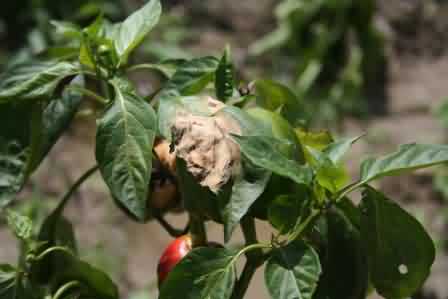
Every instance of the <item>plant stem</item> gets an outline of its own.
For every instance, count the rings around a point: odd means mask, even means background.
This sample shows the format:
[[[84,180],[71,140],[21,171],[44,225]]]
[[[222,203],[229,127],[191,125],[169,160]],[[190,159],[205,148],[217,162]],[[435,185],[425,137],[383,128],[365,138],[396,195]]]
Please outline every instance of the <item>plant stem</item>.
[[[313,209],[310,214],[292,233],[288,236],[288,240],[291,241],[296,239],[299,238],[312,222],[321,214],[322,210]]]
[[[105,79],[101,81],[101,89],[104,96],[106,98],[110,100],[111,100],[111,90],[108,82]]]
[[[338,202],[348,194],[355,190],[356,189],[364,185],[364,182],[360,181],[358,181],[348,186],[342,190],[341,191],[335,199],[334,201],[337,203]]]
[[[190,235],[191,233],[193,247],[204,246],[207,244],[207,238],[204,221],[202,217],[195,215],[190,214]]]
[[[69,289],[80,286],[81,285],[79,281],[71,281],[65,284],[60,288],[58,290],[54,296],[53,295],[53,299],[57,299],[62,298],[62,295]]]
[[[55,246],[47,249],[40,254],[34,259],[37,261],[42,260],[44,257],[53,252],[58,251],[64,252],[70,255],[74,255],[73,254],[67,247],[59,246]]]
[[[90,90],[80,86],[73,85],[66,88],[69,90],[70,90],[82,93],[82,94],[87,96],[91,99],[92,99],[97,103],[103,106],[107,104],[108,100],[105,98]]]
[[[155,218],[163,228],[167,231],[170,236],[174,237],[178,237],[184,235],[188,230],[189,224],[187,224],[186,229],[177,229],[174,227],[169,223],[166,220],[162,215],[154,215]]]
[[[245,253],[246,257],[246,262],[242,272],[237,282],[236,282],[234,290],[232,294],[231,299],[242,299],[244,296],[248,288],[253,276],[257,269],[263,262],[263,254],[262,247],[258,243],[254,218],[250,216],[245,216],[241,221],[241,226],[246,243]]]
[[[232,294],[231,299],[242,299],[247,291],[248,288],[251,280],[258,267],[253,261],[249,260],[247,260],[243,270],[237,282],[236,282],[234,290]]]
[[[246,216],[242,218],[241,225],[242,231],[247,245],[258,243],[254,218],[249,216]]]
[[[60,213],[64,208],[66,204],[71,197],[86,180],[97,170],[98,170],[99,166],[95,165],[84,173],[72,186],[63,197],[61,201],[58,206],[53,213]]]

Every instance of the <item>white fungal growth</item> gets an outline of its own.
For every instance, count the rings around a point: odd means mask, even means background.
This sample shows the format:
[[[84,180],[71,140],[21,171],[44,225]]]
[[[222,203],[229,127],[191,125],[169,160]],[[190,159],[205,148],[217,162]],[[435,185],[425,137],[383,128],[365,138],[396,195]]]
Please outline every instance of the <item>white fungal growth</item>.
[[[230,178],[236,174],[240,168],[240,153],[238,145],[230,138],[229,134],[240,134],[240,129],[237,123],[232,119],[224,115],[200,116],[195,115],[181,110],[177,115],[171,128],[173,141],[175,148],[175,154],[186,162],[188,170],[198,181],[203,186],[207,187],[213,192],[218,192],[220,188],[228,182]],[[213,115],[226,105],[209,97],[208,105],[210,111]]]

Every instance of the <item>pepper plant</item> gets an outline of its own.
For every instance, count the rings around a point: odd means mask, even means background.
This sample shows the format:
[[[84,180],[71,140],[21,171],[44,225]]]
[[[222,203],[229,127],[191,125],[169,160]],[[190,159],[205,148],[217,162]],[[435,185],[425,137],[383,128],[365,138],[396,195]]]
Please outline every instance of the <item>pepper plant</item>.
[[[380,191],[370,185],[374,180],[448,162],[448,145],[407,144],[387,155],[364,159],[360,164],[360,177],[352,182],[343,164],[343,157],[360,137],[335,139],[329,133],[308,131],[298,125],[304,122],[303,104],[293,92],[281,84],[266,80],[256,80],[243,89],[236,76],[228,48],[220,58],[204,57],[187,60],[172,60],[132,65],[130,55],[156,24],[161,12],[160,1],[151,0],[121,23],[112,23],[100,16],[85,29],[63,21],[53,23],[66,42],[33,58],[11,64],[0,79],[0,204],[10,226],[21,243],[22,253],[17,265],[0,265],[0,299],[119,299],[117,287],[107,274],[82,260],[78,254],[73,226],[63,215],[65,206],[79,186],[98,170],[110,191],[110,198],[132,219],[142,222],[156,219],[174,238],[189,233],[193,248],[173,267],[166,265],[170,270],[160,285],[159,299],[184,298],[243,299],[255,271],[264,265],[266,287],[272,298],[365,298],[373,288],[385,298],[408,298],[421,287],[428,275],[435,256],[433,242],[418,221]],[[65,194],[56,208],[38,228],[30,220],[7,207],[76,116],[96,118],[96,164],[86,171]],[[161,87],[149,95],[141,95],[129,78],[129,73],[137,69],[160,73],[166,79]],[[207,239],[206,221],[219,223],[223,229],[223,245],[211,246]],[[190,219],[184,229],[173,228],[163,216],[173,210],[187,213]],[[256,219],[271,223],[274,232],[270,240],[258,240]],[[234,230],[240,225],[246,243],[241,247],[230,246]],[[356,190],[362,190],[362,201],[356,205],[349,197]],[[241,259],[245,260],[243,269],[236,266]],[[161,192],[169,185],[171,192]]]

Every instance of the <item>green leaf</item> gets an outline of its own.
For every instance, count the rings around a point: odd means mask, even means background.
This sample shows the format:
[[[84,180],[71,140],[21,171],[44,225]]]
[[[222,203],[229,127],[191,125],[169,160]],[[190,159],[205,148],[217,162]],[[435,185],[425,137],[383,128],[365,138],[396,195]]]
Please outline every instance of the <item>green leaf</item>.
[[[39,290],[35,289],[31,289],[25,276],[24,273],[13,267],[9,265],[4,264],[0,264],[0,299],[40,299],[39,294]]]
[[[140,221],[146,219],[148,215],[147,201],[148,187],[152,166],[152,148],[156,132],[156,115],[152,107],[141,98],[136,95],[120,89],[118,81],[112,81],[115,92],[114,100],[97,122],[96,158],[102,175],[111,192],[112,196]]]
[[[287,177],[299,184],[309,185],[312,178],[312,172],[310,168],[300,165],[295,161],[289,159],[278,149],[277,145],[289,145],[282,140],[265,136],[239,136],[233,135],[233,139],[240,145],[241,152],[255,165],[273,172],[279,175]]]
[[[7,264],[0,264],[0,299],[9,299],[14,298],[13,295],[14,290],[15,286],[15,279],[17,274],[17,270],[14,267]]]
[[[184,96],[195,95],[201,91],[213,80],[215,71],[218,66],[219,62],[215,57],[203,57],[201,58],[193,59],[182,64],[179,67],[170,80],[166,82],[165,86],[158,96],[159,104],[158,112],[159,122],[158,126],[161,134],[166,140],[171,140],[170,125],[176,114],[176,112],[179,107],[179,102],[183,95]]]
[[[346,211],[337,206],[328,210],[326,217],[327,235],[325,239],[326,245],[321,257],[323,272],[314,299],[337,299],[341,298],[348,299],[365,299],[369,282],[368,275],[367,256],[362,246],[360,231],[351,220]],[[352,213],[351,209],[348,213]]]
[[[242,160],[243,165],[242,172],[234,180],[231,197],[228,202],[224,203],[221,209],[223,216],[225,242],[229,241],[232,233],[236,225],[249,210],[253,204],[265,190],[271,176],[270,172],[264,169],[254,165],[244,158]],[[264,133],[268,134],[272,134],[271,129],[266,132],[263,125],[254,117],[245,111],[233,106],[227,106],[216,113],[218,115],[222,114],[226,117],[230,117],[239,124],[243,135],[248,135]]]
[[[254,118],[259,121],[259,126],[262,127],[256,135],[263,135],[272,136],[279,139],[284,139],[291,143],[291,146],[283,147],[283,152],[292,159],[301,163],[305,162],[304,158],[303,149],[297,136],[294,130],[290,124],[280,115],[276,113],[262,108],[256,107],[256,108],[247,109],[247,113]]]
[[[373,180],[386,176],[396,175],[414,170],[448,162],[448,146],[444,145],[409,144],[407,144],[399,147],[398,151],[382,157],[376,158],[372,158],[364,160],[361,165],[361,175],[360,184],[365,184]]]
[[[39,232],[38,239],[40,245],[38,248],[37,255],[50,248],[58,246],[66,248],[75,254],[77,254],[77,247],[75,234],[73,226],[67,219],[60,215],[56,218],[55,213],[52,213],[45,221]],[[44,258],[31,264],[29,272],[29,276],[32,281],[38,284],[48,284],[54,276],[60,271],[61,263],[57,254],[49,254]]]
[[[33,225],[31,219],[12,210],[7,210],[7,212],[6,216],[8,225],[11,230],[12,230],[16,237],[24,241],[28,241],[31,237],[32,239]]]
[[[216,70],[215,79],[215,83],[216,95],[219,100],[225,102],[232,97],[234,89],[235,82],[234,75],[234,69],[230,52],[230,48],[227,46]]]
[[[333,142],[333,138],[329,132],[327,131],[311,132],[303,130],[299,128],[295,128],[295,132],[299,140],[303,150],[305,159],[309,164],[315,163],[315,159],[314,159],[312,154],[307,148],[309,147],[318,151],[322,151],[326,147]]]
[[[316,179],[319,185],[334,193],[338,192],[340,190],[349,182],[350,178],[343,165],[337,164],[330,159],[325,153],[322,153],[309,147],[306,149],[312,158],[313,162],[311,163],[315,169],[316,175]]]
[[[160,74],[164,77],[168,79],[170,79],[174,74],[179,66],[186,62],[186,60],[182,59],[168,59],[162,61],[158,63],[147,63],[135,65],[130,67],[129,70],[136,70],[145,69],[154,71]]]
[[[280,114],[293,126],[301,125],[305,124],[308,119],[304,103],[286,86],[274,81],[268,80],[257,80],[254,82],[257,98],[257,104],[263,108],[272,111],[280,111]]]
[[[0,131],[0,207],[6,206],[12,200],[14,196],[22,187],[29,176],[37,167],[68,126],[73,118],[82,100],[82,95],[77,92],[65,89],[60,97],[54,99],[46,106],[41,102],[36,102],[31,105],[27,105],[27,103],[14,103],[0,104],[0,116],[2,123]],[[82,85],[83,81],[81,77],[76,77],[71,84],[78,84]]]
[[[222,114],[226,117],[229,117],[238,123],[242,133],[242,135],[268,135],[268,136],[272,135],[272,129],[267,130],[263,127],[265,127],[261,121],[250,114],[246,111],[234,106],[226,106],[220,110],[215,114],[218,115]]]
[[[25,172],[28,156],[29,158],[29,149],[31,134],[31,130],[30,121],[32,113],[32,109],[26,105],[0,104],[0,117],[2,120],[2,125],[0,129],[0,208],[4,207],[12,201],[16,193],[20,191],[25,181]],[[15,117],[19,115],[22,117]]]
[[[115,30],[113,37],[116,49],[120,58],[120,65],[126,62],[130,53],[141,43],[146,36],[158,22],[162,11],[162,8],[159,0],[150,0],[149,2],[129,16],[127,18],[124,22],[117,24]]]
[[[41,248],[44,250],[51,247],[58,246],[69,248],[72,252],[76,253],[77,250],[76,241],[74,230],[72,224],[68,220],[63,217],[63,212],[66,205],[70,197],[65,197],[58,205],[49,216],[45,219],[40,228],[38,236],[38,241],[45,243],[45,247]]]
[[[363,135],[352,138],[344,138],[340,140],[333,142],[323,149],[323,153],[334,163],[336,163],[340,162],[342,158],[348,151],[353,144],[360,139]]]
[[[432,240],[418,221],[395,203],[379,192],[370,187],[366,187],[364,191],[361,205],[362,217],[361,235],[368,254],[368,261],[371,280],[379,294],[387,298],[407,298],[413,295],[423,284],[430,272],[435,256],[435,249]]]
[[[51,100],[49,104],[44,109],[38,121],[41,127],[37,137],[40,140],[37,140],[32,149],[27,169],[29,173],[25,174],[28,175],[35,170],[45,157],[59,138],[69,126],[80,106],[83,98],[82,92],[69,89],[73,86],[84,86],[85,82],[83,76],[76,76],[63,91],[61,96]],[[32,127],[32,131],[36,131],[37,128]]]
[[[34,100],[52,95],[57,86],[61,80],[68,76],[73,75],[79,72],[78,67],[71,63],[66,62],[44,61],[32,61],[16,65],[1,75],[0,80],[0,103],[5,103],[15,101]]]
[[[311,299],[316,288],[322,270],[318,256],[314,249],[301,241],[293,241],[284,247],[280,247],[273,251],[271,256],[268,261],[265,270],[265,281],[270,294],[273,299],[291,299],[296,298]]]
[[[162,283],[159,299],[178,299],[180,293],[184,299],[206,299],[210,298],[217,299],[225,299],[230,298],[233,290],[236,278],[236,269],[235,260],[236,252],[221,248],[199,248],[192,251],[178,263],[168,275],[167,279]]]
[[[192,95],[196,94],[206,87],[207,84],[213,81],[214,74],[220,62],[214,57],[206,57],[196,58],[181,64],[171,79],[166,84],[164,90],[174,89],[180,92],[181,95]]]
[[[243,159],[243,166],[242,173],[234,179],[230,199],[224,206],[222,210],[224,226],[224,234],[225,242],[228,242],[234,229],[255,201],[263,192],[271,176],[271,173],[259,167],[255,167]]]
[[[303,204],[305,203],[305,200],[297,198],[297,196],[289,195],[280,195],[275,198],[269,205],[268,210],[268,219],[270,224],[282,234],[286,234],[290,232],[300,220],[302,213]]]
[[[87,263],[79,259],[75,256],[65,251],[54,252],[54,259],[57,260],[59,267],[53,278],[52,283],[53,288],[56,289],[68,282],[73,281],[77,281],[81,283],[80,296],[82,298],[117,299],[119,298],[118,290],[117,287],[107,274]]]
[[[229,188],[226,184],[218,194],[218,197],[222,197],[225,199],[222,200],[212,193],[209,188],[201,186],[193,176],[187,169],[185,161],[178,158],[176,161],[176,171],[180,190],[185,207],[188,211],[200,214],[216,221],[221,221],[221,215],[219,207],[219,203],[228,201],[227,197],[229,196],[228,191]],[[190,195],[194,194],[194,196]]]
[[[323,150],[334,141],[332,135],[327,131],[320,131],[316,132],[306,131],[300,128],[296,128],[295,131],[303,147],[308,146],[319,151]]]
[[[64,38],[81,39],[82,37],[82,30],[77,24],[69,22],[63,21],[58,21],[54,20],[49,23],[54,26],[56,30],[56,34],[58,34],[64,37]]]

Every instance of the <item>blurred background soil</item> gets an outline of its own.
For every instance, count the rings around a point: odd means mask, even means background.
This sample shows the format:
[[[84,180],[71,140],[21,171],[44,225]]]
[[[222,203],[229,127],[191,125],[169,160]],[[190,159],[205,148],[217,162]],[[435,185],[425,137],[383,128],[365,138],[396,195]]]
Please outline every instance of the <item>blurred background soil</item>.
[[[361,133],[368,133],[354,148],[348,160],[352,176],[356,178],[360,155],[367,153],[383,153],[395,149],[398,144],[413,142],[430,143],[447,143],[447,131],[435,114],[448,95],[448,4],[444,1],[414,0],[377,0],[378,10],[375,16],[375,24],[385,36],[388,65],[387,69],[388,81],[385,87],[388,98],[388,108],[385,114],[362,119],[350,116],[342,118],[339,134],[354,136]],[[125,298],[140,289],[156,295],[156,264],[160,254],[171,238],[156,223],[138,224],[130,220],[114,206],[98,173],[81,188],[67,211],[67,215],[74,223],[83,256],[112,274]],[[169,15],[176,20],[181,20],[175,29],[178,34],[185,34],[180,42],[168,49],[175,52],[182,48],[181,55],[219,54],[227,43],[231,45],[238,70],[245,69],[244,74],[259,74],[268,78],[270,74],[263,70],[264,64],[271,64],[269,56],[254,61],[248,58],[248,47],[275,27],[276,22],[272,14],[276,0],[228,0],[186,1],[161,1]],[[448,299],[448,245],[447,241],[448,223],[448,203],[443,194],[435,189],[434,174],[444,170],[431,169],[414,175],[395,178],[379,184],[386,194],[399,201],[427,227],[437,244],[438,251],[436,262],[430,277],[418,298]],[[16,204],[33,208],[45,215],[72,182],[88,168],[95,164],[94,149],[95,124],[79,119],[72,126],[67,134],[60,140],[20,197]],[[13,262],[17,257],[16,243],[7,229],[2,226],[0,230],[0,262]],[[256,276],[256,282],[251,285],[247,298],[269,298],[263,283],[263,271],[259,270]],[[135,78],[141,90],[153,90],[145,74],[136,74]],[[181,215],[169,215],[168,219],[181,228],[187,219]],[[220,226],[211,224],[212,239],[221,240],[222,230]],[[260,224],[260,239],[270,239],[270,232],[267,227]],[[129,11],[141,4],[141,1],[127,1],[126,7]],[[232,242],[236,244],[241,240],[239,231]],[[157,26],[154,36],[165,42],[158,32]],[[160,30],[175,30],[162,24]],[[142,48],[151,48],[151,38]],[[7,45],[1,45],[5,53]]]

